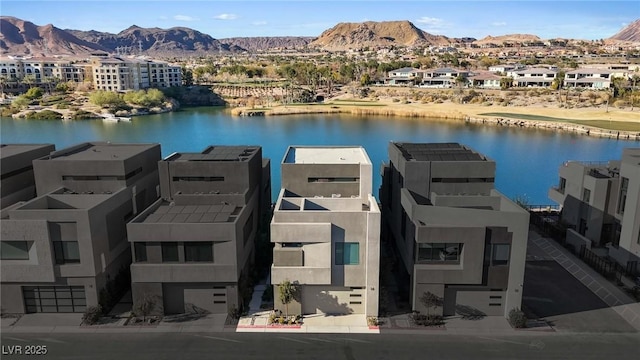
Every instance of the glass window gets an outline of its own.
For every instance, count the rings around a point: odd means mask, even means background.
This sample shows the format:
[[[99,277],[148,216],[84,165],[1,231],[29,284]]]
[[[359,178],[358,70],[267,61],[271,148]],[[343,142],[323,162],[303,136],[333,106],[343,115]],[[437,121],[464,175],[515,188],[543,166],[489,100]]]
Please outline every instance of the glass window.
[[[492,265],[507,265],[510,257],[510,244],[492,244]]]
[[[26,241],[2,241],[0,247],[0,259],[5,260],[29,260],[29,250],[30,244]]]
[[[460,259],[462,244],[458,243],[418,243],[417,260],[419,262],[446,262],[450,263],[452,262],[459,263]]]
[[[137,262],[146,262],[147,260],[147,247],[145,242],[135,242],[134,244],[135,260]]]
[[[335,254],[335,261],[336,265],[359,265],[359,243],[350,243],[346,242],[344,243],[336,243]]]
[[[561,177],[560,176],[559,191],[562,193],[564,193],[566,188],[566,179]]]
[[[175,262],[179,261],[178,250],[178,246],[177,242],[166,242],[161,244],[162,250],[162,261],[165,262]]]
[[[624,177],[621,177],[620,195],[619,195],[617,211],[618,214],[624,214],[625,207],[628,188],[629,179]]]
[[[184,242],[185,262],[213,262],[213,251],[212,242]]]
[[[584,190],[583,188],[583,197],[582,201],[588,203],[590,202],[590,196],[591,192],[590,190],[585,188]]]
[[[56,262],[57,265],[67,264],[80,263],[80,258],[78,242],[76,241],[54,241],[53,243]]]

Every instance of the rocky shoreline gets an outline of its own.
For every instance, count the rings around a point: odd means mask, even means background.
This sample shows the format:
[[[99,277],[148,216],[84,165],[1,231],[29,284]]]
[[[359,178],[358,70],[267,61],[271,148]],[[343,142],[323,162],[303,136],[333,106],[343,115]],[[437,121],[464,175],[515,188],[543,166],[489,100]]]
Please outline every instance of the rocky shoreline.
[[[281,106],[271,109],[253,109],[240,107],[232,109],[231,114],[237,116],[266,116],[289,115],[320,114],[338,114],[392,116],[427,118],[462,121],[469,123],[498,126],[542,129],[552,131],[559,131],[575,133],[581,135],[624,140],[640,141],[640,131],[627,131],[609,130],[596,127],[565,122],[520,119],[504,117],[476,116],[470,116],[459,111],[439,111],[399,110],[388,108],[369,108],[337,106],[327,106],[315,108],[311,106],[292,106],[288,107]]]

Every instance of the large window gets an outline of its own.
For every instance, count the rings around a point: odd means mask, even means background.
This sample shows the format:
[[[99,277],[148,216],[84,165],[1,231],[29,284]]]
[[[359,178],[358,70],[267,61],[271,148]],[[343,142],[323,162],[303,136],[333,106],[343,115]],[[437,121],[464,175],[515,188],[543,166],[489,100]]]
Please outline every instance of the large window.
[[[145,242],[135,242],[134,244],[135,260],[137,262],[146,262],[147,260],[147,247]]]
[[[624,177],[621,177],[620,195],[619,196],[617,211],[618,214],[624,214],[625,207],[628,188],[629,179]]]
[[[493,266],[500,265],[507,265],[509,261],[510,255],[510,244],[492,244],[492,250],[491,263]]]
[[[175,262],[179,261],[178,250],[178,246],[177,242],[163,242],[161,246],[162,250],[162,261],[165,262]]]
[[[359,265],[359,243],[344,242],[346,243],[336,243],[335,252],[335,265]]]
[[[564,194],[566,187],[566,179],[562,177],[560,177],[559,185],[559,189],[558,189],[560,193]]]
[[[5,260],[29,260],[29,250],[30,244],[26,241],[0,241],[0,259]]]
[[[78,242],[76,241],[54,241],[53,244],[56,263],[57,265],[80,263],[80,258]]]
[[[213,242],[184,242],[185,262],[213,262]]]
[[[418,243],[417,260],[419,262],[436,262],[459,263],[461,254],[462,244],[458,243]]]
[[[583,196],[582,201],[589,204],[591,196],[591,191],[588,189],[584,188],[583,191]]]

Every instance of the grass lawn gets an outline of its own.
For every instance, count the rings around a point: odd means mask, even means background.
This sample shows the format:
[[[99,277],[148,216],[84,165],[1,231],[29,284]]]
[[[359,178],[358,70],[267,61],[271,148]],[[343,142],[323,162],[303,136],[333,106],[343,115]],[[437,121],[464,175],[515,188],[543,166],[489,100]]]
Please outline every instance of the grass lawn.
[[[544,116],[527,114],[493,112],[489,113],[482,113],[478,115],[490,116],[505,117],[517,119],[540,121],[547,121],[566,122],[580,125],[596,127],[608,130],[625,131],[640,131],[640,123],[620,121],[596,120],[579,120]]]

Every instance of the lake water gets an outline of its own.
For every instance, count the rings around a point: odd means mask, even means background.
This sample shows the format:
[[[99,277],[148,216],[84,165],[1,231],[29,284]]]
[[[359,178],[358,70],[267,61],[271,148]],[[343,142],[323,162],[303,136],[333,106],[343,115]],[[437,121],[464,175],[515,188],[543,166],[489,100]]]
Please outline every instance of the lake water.
[[[374,193],[376,197],[381,182],[379,165],[388,158],[387,148],[390,141],[413,142],[460,142],[497,161],[496,188],[509,197],[526,196],[531,204],[550,204],[547,194],[548,188],[558,183],[558,167],[566,160],[602,161],[619,158],[624,147],[640,147],[640,142],[598,138],[545,130],[487,126],[450,121],[374,116],[326,115],[298,115],[267,117],[232,117],[226,108],[191,108],[176,112],[136,117],[129,123],[105,123],[100,120],[62,122],[51,121],[0,119],[0,142],[5,143],[54,143],[57,149],[87,141],[136,142],[152,142],[161,144],[163,157],[175,152],[199,152],[209,145],[245,144],[263,146],[263,156],[271,158],[273,198],[277,196],[280,185],[280,163],[288,145],[360,145],[365,148],[374,166]]]

